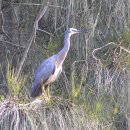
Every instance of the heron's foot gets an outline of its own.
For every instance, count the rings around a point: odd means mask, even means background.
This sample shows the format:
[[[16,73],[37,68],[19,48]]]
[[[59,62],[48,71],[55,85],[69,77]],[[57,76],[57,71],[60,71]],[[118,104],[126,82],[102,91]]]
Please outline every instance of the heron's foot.
[[[51,96],[46,94],[47,93],[43,93],[42,96],[43,101],[44,100],[46,104],[51,104],[52,100],[51,101]]]
[[[43,87],[43,91],[42,96],[46,103],[50,103],[51,101],[50,91],[49,86],[45,87],[47,88]]]

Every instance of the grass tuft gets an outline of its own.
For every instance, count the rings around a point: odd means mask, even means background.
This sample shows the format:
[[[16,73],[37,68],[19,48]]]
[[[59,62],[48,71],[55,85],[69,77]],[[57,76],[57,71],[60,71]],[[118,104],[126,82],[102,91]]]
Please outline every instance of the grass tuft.
[[[27,76],[25,76],[21,74],[20,74],[18,78],[17,79],[16,74],[14,68],[11,68],[11,65],[8,64],[6,75],[7,86],[9,91],[9,95],[12,96],[17,96],[21,93],[20,92],[22,89],[25,83]]]

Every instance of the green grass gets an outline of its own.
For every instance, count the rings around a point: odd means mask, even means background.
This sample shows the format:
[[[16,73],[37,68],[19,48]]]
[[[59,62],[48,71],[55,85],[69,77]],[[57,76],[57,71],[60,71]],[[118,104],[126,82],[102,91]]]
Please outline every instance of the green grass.
[[[25,84],[25,82],[27,78],[27,76],[20,74],[20,76],[18,77],[16,77],[16,73],[14,68],[11,68],[11,65],[8,64],[7,69],[6,76],[7,86],[9,91],[9,95],[13,97],[14,96],[19,96],[20,92],[23,88]]]
[[[127,27],[127,31],[124,32],[122,36],[122,44],[121,45],[125,47],[128,47],[130,43],[130,29],[128,28]]]

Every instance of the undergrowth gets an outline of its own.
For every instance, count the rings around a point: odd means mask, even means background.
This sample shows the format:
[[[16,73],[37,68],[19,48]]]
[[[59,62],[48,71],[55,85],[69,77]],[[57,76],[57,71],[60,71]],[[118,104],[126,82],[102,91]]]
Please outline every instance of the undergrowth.
[[[90,130],[94,129],[101,130],[115,130],[119,128],[122,124],[118,123],[119,117],[126,114],[124,113],[127,111],[122,109],[122,103],[126,100],[122,98],[117,98],[112,96],[111,93],[102,90],[101,89],[99,93],[96,89],[89,87],[88,86],[87,94],[88,95],[84,97],[82,93],[83,85],[82,86],[82,81],[84,81],[77,80],[81,82],[78,85],[76,82],[76,78],[73,72],[71,82],[72,88],[70,92],[70,97],[67,99],[56,97],[51,96],[51,102],[46,102],[43,98],[43,97],[38,98],[33,101],[32,102],[30,98],[30,102],[22,103],[19,98],[19,101],[17,97],[21,94],[21,90],[25,85],[26,76],[24,76],[21,74],[18,78],[15,76],[15,72],[13,68],[11,70],[10,66],[12,65],[8,65],[6,79],[7,77],[7,83],[9,91],[9,95],[11,98],[4,99],[0,104],[0,128],[3,129],[3,128],[13,130],[39,130],[37,129],[43,130],[52,129],[50,130],[57,129],[62,130],[69,129],[80,130],[78,129]],[[74,73],[74,69],[73,67],[73,71]]]

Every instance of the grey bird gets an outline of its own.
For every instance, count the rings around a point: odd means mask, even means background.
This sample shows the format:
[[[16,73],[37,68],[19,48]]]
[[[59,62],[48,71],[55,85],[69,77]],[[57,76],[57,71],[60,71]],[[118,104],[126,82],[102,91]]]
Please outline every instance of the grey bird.
[[[41,95],[42,93],[42,85],[45,93],[46,92],[47,92],[49,88],[49,84],[52,83],[58,78],[62,71],[62,65],[66,57],[70,47],[70,36],[74,34],[83,32],[82,30],[78,30],[74,28],[70,28],[65,31],[64,43],[64,47],[56,54],[50,57],[40,64],[40,65],[37,69],[34,76],[33,82],[33,86],[31,92],[31,97],[33,97],[33,98]]]

